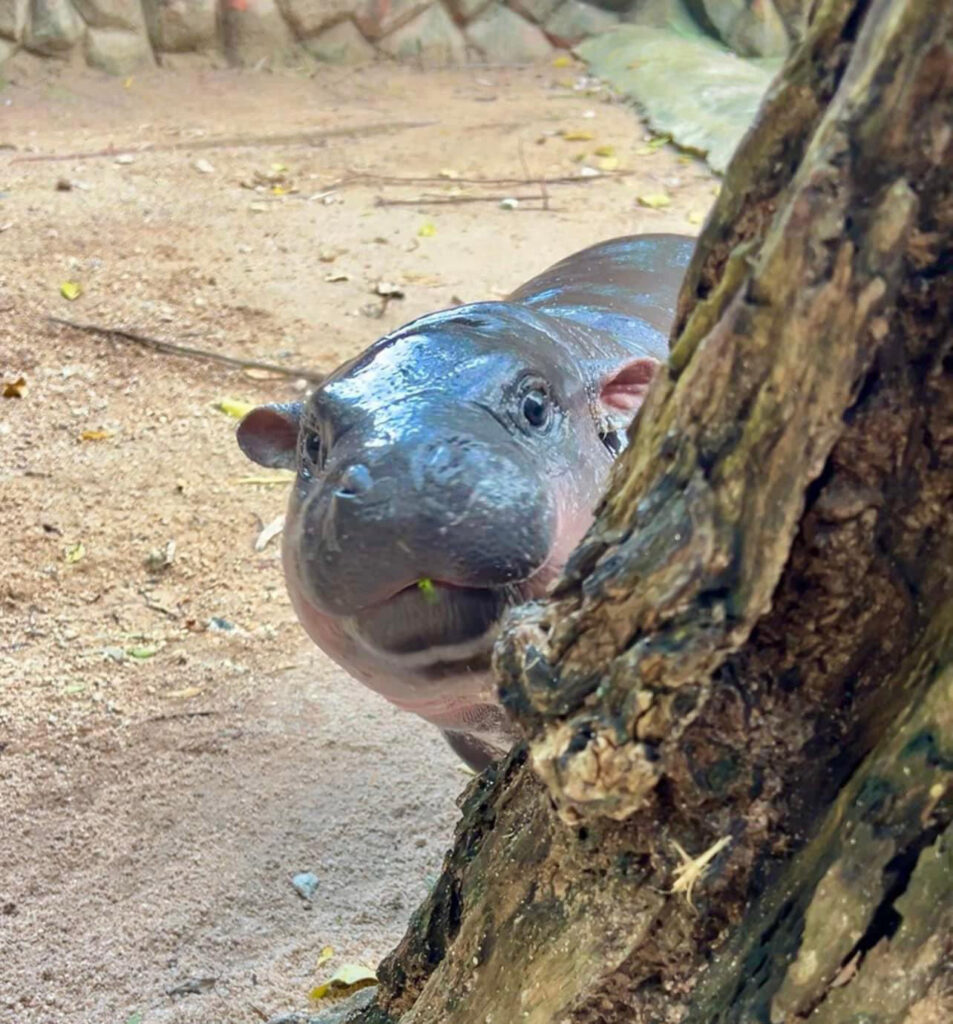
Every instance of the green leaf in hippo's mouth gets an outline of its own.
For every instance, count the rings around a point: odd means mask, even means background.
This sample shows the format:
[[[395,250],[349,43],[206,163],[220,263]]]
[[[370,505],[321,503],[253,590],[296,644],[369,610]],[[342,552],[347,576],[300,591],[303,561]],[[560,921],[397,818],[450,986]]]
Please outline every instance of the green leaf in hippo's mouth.
[[[429,578],[425,577],[418,580],[417,585],[427,603],[436,603],[439,599],[433,581]]]

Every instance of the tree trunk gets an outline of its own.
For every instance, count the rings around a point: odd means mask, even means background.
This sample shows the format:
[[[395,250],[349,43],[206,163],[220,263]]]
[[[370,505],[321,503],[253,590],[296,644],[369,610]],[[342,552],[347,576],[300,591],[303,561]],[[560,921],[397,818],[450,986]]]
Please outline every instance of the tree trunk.
[[[933,1024],[953,1020],[953,144],[953,2],[949,0],[823,0],[732,164],[682,291],[670,366],[650,392],[595,522],[549,602],[519,610],[497,648],[501,694],[528,739],[499,767],[473,781],[442,875],[399,946],[382,964],[376,999],[350,1019],[368,1024],[554,1024],[558,1022]]]

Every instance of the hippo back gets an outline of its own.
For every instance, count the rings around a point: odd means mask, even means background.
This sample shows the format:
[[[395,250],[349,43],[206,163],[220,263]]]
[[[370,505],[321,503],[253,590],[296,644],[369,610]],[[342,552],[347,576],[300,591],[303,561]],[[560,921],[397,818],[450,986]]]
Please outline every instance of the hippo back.
[[[696,242],[692,237],[670,234],[659,234],[619,238],[598,244],[562,260],[512,293],[507,300],[547,315],[576,322],[611,336],[634,355],[645,355],[664,361],[668,356],[668,335],[674,318],[677,296]]]

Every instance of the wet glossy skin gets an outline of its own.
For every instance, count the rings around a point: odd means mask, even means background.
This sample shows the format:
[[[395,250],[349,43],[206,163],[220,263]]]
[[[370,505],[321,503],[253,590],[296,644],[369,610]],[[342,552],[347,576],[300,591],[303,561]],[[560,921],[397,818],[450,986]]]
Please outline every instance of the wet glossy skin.
[[[241,425],[238,442],[255,461],[297,469],[284,536],[283,562],[295,610],[310,636],[358,680],[442,728],[460,754],[478,767],[506,748],[512,738],[488,673],[489,654],[500,618],[509,605],[543,593],[587,528],[613,458],[658,362],[667,356],[667,337],[678,289],[694,243],[677,236],[645,236],[606,243],[564,260],[501,303],[481,303],[433,314],[393,332],[337,371],[301,405],[255,409]]]

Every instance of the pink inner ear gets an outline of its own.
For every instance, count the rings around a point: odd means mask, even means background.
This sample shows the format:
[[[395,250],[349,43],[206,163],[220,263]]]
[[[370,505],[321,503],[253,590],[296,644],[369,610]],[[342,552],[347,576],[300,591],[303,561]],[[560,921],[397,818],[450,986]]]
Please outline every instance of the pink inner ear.
[[[299,402],[285,405],[268,405],[256,407],[247,414],[238,426],[237,433],[238,444],[245,454],[256,463],[273,468],[294,468],[300,410]]]
[[[606,406],[613,409],[635,413],[643,401],[659,364],[655,359],[641,358],[627,363],[603,381],[600,393],[600,400]]]

